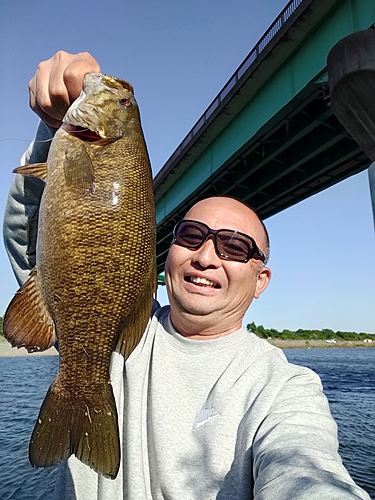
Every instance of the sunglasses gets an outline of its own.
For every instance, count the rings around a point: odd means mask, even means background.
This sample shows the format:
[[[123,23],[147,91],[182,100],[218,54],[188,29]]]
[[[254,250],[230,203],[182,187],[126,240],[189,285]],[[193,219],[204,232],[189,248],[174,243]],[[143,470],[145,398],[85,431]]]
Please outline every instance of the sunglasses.
[[[254,239],[246,234],[234,230],[226,229],[213,230],[205,224],[197,221],[183,219],[174,226],[172,243],[190,249],[199,249],[211,234],[214,238],[214,244],[216,253],[221,257],[230,260],[242,262],[247,262],[252,258],[258,258],[263,262],[267,261],[265,255],[258,247]]]

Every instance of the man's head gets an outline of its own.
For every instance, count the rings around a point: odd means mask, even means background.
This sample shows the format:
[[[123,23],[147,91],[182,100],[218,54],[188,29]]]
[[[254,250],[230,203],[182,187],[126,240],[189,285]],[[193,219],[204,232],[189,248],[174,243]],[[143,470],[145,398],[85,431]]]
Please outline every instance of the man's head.
[[[215,235],[209,234],[207,240],[198,248],[189,248],[172,243],[166,263],[165,271],[167,288],[171,309],[171,320],[176,329],[183,335],[192,338],[215,338],[231,333],[240,328],[244,316],[253,299],[258,298],[267,286],[271,276],[270,270],[264,265],[257,252],[246,262],[223,257],[216,252],[214,242]],[[255,213],[247,206],[236,199],[225,197],[213,197],[197,202],[187,213],[183,219],[201,222],[213,230],[226,229],[238,231],[251,237],[261,252],[267,256],[269,251],[268,235],[263,224]]]

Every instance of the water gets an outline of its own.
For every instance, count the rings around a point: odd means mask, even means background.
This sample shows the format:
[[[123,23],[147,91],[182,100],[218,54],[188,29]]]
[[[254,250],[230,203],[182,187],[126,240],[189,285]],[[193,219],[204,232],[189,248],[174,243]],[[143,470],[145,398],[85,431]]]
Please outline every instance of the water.
[[[308,366],[314,370],[321,376],[325,392],[330,402],[331,410],[339,426],[340,453],[347,468],[356,482],[370,493],[371,498],[375,499],[375,453],[373,444],[375,435],[375,349],[345,349],[329,348],[327,349],[312,349],[286,350],[285,353],[291,362]],[[0,496],[1,500],[51,500],[57,468],[34,469],[30,466],[27,455],[29,439],[43,398],[56,372],[58,363],[57,356],[33,358],[27,357],[0,358]]]
[[[357,484],[367,491],[374,500],[375,498],[375,450],[374,446],[375,430],[375,348],[329,348],[327,349],[318,349],[284,350],[286,355],[290,362],[307,366],[317,372],[322,380],[324,391],[329,401],[332,414],[338,425],[338,430],[340,446],[339,450],[345,466]]]
[[[43,357],[18,357],[0,358],[0,490],[0,500],[51,500],[56,473],[56,467],[45,469],[35,469],[31,467],[28,458],[28,447],[29,441],[41,403],[50,384],[54,378],[58,364],[58,356],[47,356]]]

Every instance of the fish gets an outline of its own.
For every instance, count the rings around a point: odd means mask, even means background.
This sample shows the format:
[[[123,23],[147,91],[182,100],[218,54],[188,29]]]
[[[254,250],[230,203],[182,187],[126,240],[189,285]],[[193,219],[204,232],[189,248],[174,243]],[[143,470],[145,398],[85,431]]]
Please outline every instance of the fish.
[[[45,350],[58,342],[59,368],[42,404],[29,444],[29,459],[33,467],[47,467],[63,461],[72,455],[103,476],[113,479],[117,476],[121,457],[117,410],[110,379],[110,364],[113,351],[128,357],[140,341],[149,320],[157,285],[155,208],[151,167],[140,119],[140,114],[132,85],[124,80],[100,73],[89,73],[84,77],[81,95],[70,106],[52,142],[46,163],[21,166],[13,171],[19,174],[40,178],[45,181],[39,212],[36,257],[36,264],[25,283],[12,298],[4,316],[4,334],[13,347],[24,347],[30,352]]]

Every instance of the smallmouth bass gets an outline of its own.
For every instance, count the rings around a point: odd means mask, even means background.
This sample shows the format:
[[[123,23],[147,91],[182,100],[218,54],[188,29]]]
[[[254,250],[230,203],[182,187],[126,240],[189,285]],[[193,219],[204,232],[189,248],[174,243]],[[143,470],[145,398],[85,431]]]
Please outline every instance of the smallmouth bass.
[[[26,347],[29,352],[50,348],[58,339],[60,360],[58,373],[44,400],[30,441],[29,456],[32,466],[45,467],[58,463],[72,454],[99,473],[111,478],[117,477],[120,461],[120,446],[116,407],[109,375],[110,359],[114,350],[127,357],[137,345],[148,322],[157,285],[155,254],[156,226],[151,168],[132,86],[123,80],[106,75],[92,73],[85,76],[81,95],[69,108],[62,125],[53,139],[46,164],[27,165],[14,171],[23,175],[40,177],[46,183],[40,206],[37,245],[37,262],[28,279],[11,301],[4,316],[4,335],[13,346]]]

